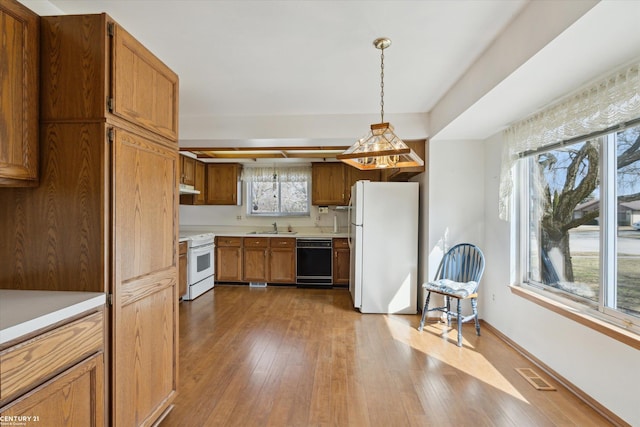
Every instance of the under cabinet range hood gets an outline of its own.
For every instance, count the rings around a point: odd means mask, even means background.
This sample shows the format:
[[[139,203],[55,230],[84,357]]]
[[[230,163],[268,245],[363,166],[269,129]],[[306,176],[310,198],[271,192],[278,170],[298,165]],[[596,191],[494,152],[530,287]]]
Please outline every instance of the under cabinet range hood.
[[[179,189],[179,194],[193,194],[195,195],[200,194],[200,190],[195,190],[194,186],[184,184],[180,184]]]

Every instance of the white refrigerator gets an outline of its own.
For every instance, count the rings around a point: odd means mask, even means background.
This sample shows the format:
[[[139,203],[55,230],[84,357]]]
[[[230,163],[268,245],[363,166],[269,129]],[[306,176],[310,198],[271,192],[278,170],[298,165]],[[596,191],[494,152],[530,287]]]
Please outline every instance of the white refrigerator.
[[[350,276],[349,288],[355,307],[363,313],[384,313],[417,314],[418,217],[419,205],[419,184],[415,182],[380,182],[358,181],[352,186],[350,208],[349,241],[351,251]]]

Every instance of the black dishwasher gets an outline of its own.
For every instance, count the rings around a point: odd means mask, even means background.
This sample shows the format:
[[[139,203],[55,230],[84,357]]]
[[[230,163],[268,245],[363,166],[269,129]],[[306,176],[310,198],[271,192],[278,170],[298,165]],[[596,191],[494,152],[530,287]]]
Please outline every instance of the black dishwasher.
[[[332,238],[298,238],[296,241],[296,283],[300,286],[326,286],[331,285],[333,281],[332,250]]]

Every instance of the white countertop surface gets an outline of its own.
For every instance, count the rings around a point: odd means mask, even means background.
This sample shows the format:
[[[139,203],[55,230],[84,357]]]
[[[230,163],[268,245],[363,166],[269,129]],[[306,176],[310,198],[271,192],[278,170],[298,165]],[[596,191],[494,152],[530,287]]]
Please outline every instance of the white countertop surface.
[[[89,292],[17,290],[8,290],[0,289],[0,345],[33,332],[105,304],[106,298],[105,293]]]
[[[226,226],[180,226],[180,241],[190,236],[207,233],[211,233],[217,236],[263,237],[281,237],[304,238],[347,238],[348,234],[346,229],[339,229],[337,233],[334,233],[331,227],[316,227],[294,228],[294,233],[285,232],[277,234],[269,233],[270,229],[263,227],[244,227],[240,226],[236,227]],[[254,233],[254,231],[265,231],[265,233]]]

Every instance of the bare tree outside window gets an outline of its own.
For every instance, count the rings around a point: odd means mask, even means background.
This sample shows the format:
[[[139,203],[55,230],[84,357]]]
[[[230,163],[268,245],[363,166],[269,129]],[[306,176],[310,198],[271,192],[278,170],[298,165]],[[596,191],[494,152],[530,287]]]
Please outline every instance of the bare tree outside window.
[[[529,249],[530,279],[559,289],[577,297],[598,303],[601,296],[614,289],[606,303],[613,308],[640,317],[640,232],[633,228],[633,223],[640,220],[640,126],[615,133],[615,138],[603,137],[573,144],[536,155],[531,158],[529,195],[531,200],[528,213],[530,230]],[[601,228],[608,225],[600,223],[604,200],[600,198],[606,185],[614,189],[617,196],[615,226],[616,267],[616,283],[604,283],[605,288],[601,289],[601,271],[603,255],[600,248]],[[603,144],[615,143],[614,153],[615,183],[601,173]]]

